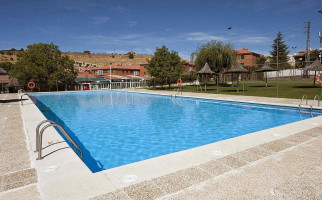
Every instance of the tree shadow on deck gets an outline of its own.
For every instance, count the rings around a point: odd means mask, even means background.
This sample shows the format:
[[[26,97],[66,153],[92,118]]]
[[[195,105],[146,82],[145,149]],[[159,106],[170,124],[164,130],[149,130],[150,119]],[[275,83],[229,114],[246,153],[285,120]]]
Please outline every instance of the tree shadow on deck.
[[[10,103],[21,102],[21,99],[9,99],[5,100],[0,100],[0,103]],[[24,101],[28,99],[22,99]]]

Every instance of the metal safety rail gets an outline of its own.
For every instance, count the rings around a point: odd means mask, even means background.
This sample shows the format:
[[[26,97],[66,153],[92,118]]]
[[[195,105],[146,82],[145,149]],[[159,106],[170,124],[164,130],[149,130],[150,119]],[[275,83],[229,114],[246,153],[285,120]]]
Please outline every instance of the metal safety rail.
[[[311,113],[313,108],[313,107],[316,100],[317,97],[318,99],[318,106],[320,106],[320,99],[319,95],[315,95],[311,105]]]
[[[23,94],[20,96],[21,100],[21,105],[23,105],[22,97],[26,95],[26,96],[30,96],[26,93],[24,94]]]
[[[299,107],[299,111],[302,111],[300,110],[301,108],[301,107],[304,97],[306,101],[306,103],[305,105],[307,106],[308,105],[307,100],[307,95],[303,95],[300,102]]]
[[[180,88],[175,88],[172,94],[171,95],[172,98],[174,95],[175,99],[176,97],[179,93],[180,91],[182,96],[182,89]]]
[[[40,122],[37,127],[36,130],[36,151],[34,152],[38,152],[38,160],[41,160],[42,158],[42,140],[43,134],[46,129],[50,127],[57,127],[63,134],[72,145],[73,145],[75,154],[77,149],[80,153],[80,157],[83,161],[83,153],[82,151],[72,138],[69,135],[62,126],[61,126],[54,121],[50,120],[45,120],[41,122]],[[45,125],[39,132],[40,126],[46,123],[50,123],[46,125]]]

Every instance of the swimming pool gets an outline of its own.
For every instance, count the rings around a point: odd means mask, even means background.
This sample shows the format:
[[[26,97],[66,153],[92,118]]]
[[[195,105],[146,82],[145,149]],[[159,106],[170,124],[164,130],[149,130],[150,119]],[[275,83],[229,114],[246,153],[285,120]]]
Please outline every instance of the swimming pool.
[[[29,95],[36,98],[36,104],[43,113],[47,119],[53,120],[63,126],[84,152],[84,162],[92,172],[96,172],[159,156],[176,152],[262,130],[321,115],[322,111],[299,113],[297,108],[275,106],[227,101],[182,97],[172,98],[167,96],[114,91],[98,91],[93,92],[36,93]]]

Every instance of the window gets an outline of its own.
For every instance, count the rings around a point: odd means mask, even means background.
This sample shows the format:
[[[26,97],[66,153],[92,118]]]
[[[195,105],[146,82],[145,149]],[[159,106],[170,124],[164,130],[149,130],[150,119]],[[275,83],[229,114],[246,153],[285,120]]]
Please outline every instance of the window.
[[[126,71],[122,70],[122,74],[123,73]]]
[[[108,73],[108,70],[103,70],[103,73]]]
[[[144,72],[144,75],[146,75],[146,72]]]
[[[137,76],[139,75],[139,71],[134,71],[134,75]]]
[[[103,70],[97,70],[97,74],[99,75],[103,75]]]
[[[241,59],[244,59],[244,55],[241,55]]]

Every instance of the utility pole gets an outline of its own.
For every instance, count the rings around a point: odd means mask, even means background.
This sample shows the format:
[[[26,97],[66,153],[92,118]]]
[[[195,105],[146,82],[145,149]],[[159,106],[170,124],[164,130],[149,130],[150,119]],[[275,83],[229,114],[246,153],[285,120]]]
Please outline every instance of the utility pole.
[[[276,76],[277,74],[276,78],[276,82],[277,94],[277,99],[278,97],[278,79],[279,73],[278,68],[279,54],[279,46],[278,48],[279,44],[278,42],[280,41],[277,39],[277,67]]]
[[[322,60],[321,62],[322,56],[322,25],[321,27],[321,31],[319,32],[320,44],[320,52],[319,59],[320,57],[320,62],[322,65]],[[318,13],[322,14],[322,10],[319,10]]]
[[[304,22],[308,25],[306,26],[307,30],[306,32],[307,34],[306,49],[307,53],[306,51],[305,62],[306,62],[305,66],[308,66],[310,63],[310,22]]]

